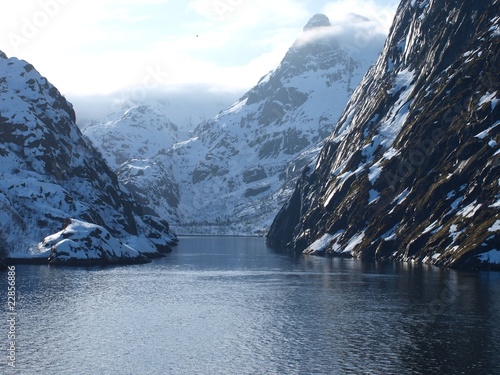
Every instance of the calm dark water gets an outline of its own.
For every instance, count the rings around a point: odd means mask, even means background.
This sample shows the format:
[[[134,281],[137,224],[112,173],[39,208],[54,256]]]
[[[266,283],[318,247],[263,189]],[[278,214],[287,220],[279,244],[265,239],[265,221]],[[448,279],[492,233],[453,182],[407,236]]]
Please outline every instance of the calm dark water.
[[[0,355],[2,374],[222,374],[500,374],[500,273],[465,273],[406,264],[363,262],[358,260],[294,257],[271,252],[259,238],[214,238],[192,237],[183,239],[173,254],[148,265],[121,267],[71,269],[34,266],[17,266],[17,341],[16,372],[6,371],[7,358],[3,349]],[[1,273],[2,307],[1,336],[4,349],[8,330],[6,307],[7,274]]]

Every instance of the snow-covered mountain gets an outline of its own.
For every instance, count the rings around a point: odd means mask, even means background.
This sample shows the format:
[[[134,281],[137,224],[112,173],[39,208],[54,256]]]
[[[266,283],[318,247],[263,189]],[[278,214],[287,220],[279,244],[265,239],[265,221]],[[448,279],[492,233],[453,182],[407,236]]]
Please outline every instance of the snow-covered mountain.
[[[178,233],[245,234],[264,233],[281,205],[291,192],[294,182],[301,170],[319,150],[317,146],[332,130],[351,94],[382,49],[382,39],[378,48],[372,45],[368,52],[354,54],[352,46],[343,44],[326,16],[319,14],[313,17],[304,28],[303,33],[289,50],[279,66],[261,79],[258,84],[231,106],[213,118],[198,125],[188,140],[181,134],[180,141],[170,147],[174,136],[166,114],[162,124],[167,134],[162,141],[160,133],[151,140],[151,129],[161,129],[158,121],[136,115],[139,110],[150,111],[141,106],[132,109],[135,127],[143,129],[142,141],[123,142],[124,138],[106,125],[106,120],[83,130],[117,169],[118,176],[145,206],[149,207],[158,215],[167,217]],[[130,139],[135,132],[126,118],[128,113],[113,123]],[[365,19],[353,17],[353,22],[370,22]]]
[[[121,182],[133,193],[145,212],[164,218],[173,218],[176,214],[175,208],[178,204],[178,193],[171,164],[166,155],[166,151],[176,143],[189,138],[189,132],[169,120],[170,106],[155,100],[149,100],[142,103],[112,114],[99,121],[92,121],[83,127],[83,132],[96,146],[103,155],[112,169],[117,173]]]
[[[402,0],[382,55],[354,93],[347,107],[321,152],[315,166],[305,169],[292,196],[278,214],[267,236],[268,243],[276,247],[318,254],[334,254],[431,263],[437,265],[470,268],[500,268],[500,104],[500,57],[500,7],[497,0],[459,2],[452,0]]]
[[[131,153],[144,159],[150,159],[179,141],[188,139],[190,134],[187,130],[180,128],[167,117],[170,108],[157,101],[149,100],[118,112],[113,113],[98,121],[94,120],[80,127],[86,136],[96,143],[113,170],[130,161]]]
[[[175,236],[169,231],[167,222],[145,213],[124,187],[89,141],[84,138],[75,123],[75,114],[72,107],[59,92],[27,62],[0,53],[0,252],[11,257],[47,257],[51,250],[53,261],[72,258],[66,249],[79,248],[79,255],[88,261],[93,259],[103,263],[144,261],[143,253],[154,257],[170,249],[169,245],[176,242]],[[89,247],[90,242],[103,243],[123,243],[122,252],[110,252],[101,245]],[[44,238],[62,230],[67,230],[58,242],[51,242],[51,248],[47,250]]]
[[[180,232],[191,230],[213,233],[261,234],[267,231],[275,214],[284,201],[289,197],[294,182],[302,169],[318,151],[317,146],[332,130],[354,89],[378,55],[376,48],[367,54],[359,54],[355,57],[340,41],[326,15],[316,14],[307,24],[278,67],[265,76],[237,102],[214,118],[198,126],[190,140],[175,146],[170,153],[175,163],[173,169],[178,181],[180,194],[179,220],[175,225],[185,225]]]

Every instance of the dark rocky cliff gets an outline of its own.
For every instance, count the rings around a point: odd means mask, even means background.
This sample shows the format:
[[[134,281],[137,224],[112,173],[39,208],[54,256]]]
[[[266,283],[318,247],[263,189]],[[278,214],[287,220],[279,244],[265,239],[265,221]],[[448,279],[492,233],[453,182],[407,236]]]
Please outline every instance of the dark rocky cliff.
[[[384,49],[376,65],[370,70],[354,93],[341,118],[320,154],[315,167],[304,171],[291,198],[277,215],[267,235],[267,241],[272,246],[300,252],[423,262],[460,268],[499,268],[500,240],[500,112],[499,97],[500,9],[498,1],[404,0],[400,5]]]

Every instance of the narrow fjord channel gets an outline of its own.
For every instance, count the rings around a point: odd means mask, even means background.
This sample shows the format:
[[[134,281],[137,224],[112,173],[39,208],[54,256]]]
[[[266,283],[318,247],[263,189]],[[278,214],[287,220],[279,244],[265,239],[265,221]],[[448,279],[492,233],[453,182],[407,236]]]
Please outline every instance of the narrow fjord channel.
[[[500,373],[500,274],[492,272],[466,273],[419,265],[371,262],[350,259],[291,256],[272,252],[260,238],[204,237],[184,237],[172,254],[147,265],[97,268],[62,268],[42,266],[17,266],[17,374],[39,374],[42,368],[44,374],[274,374],[440,374],[466,373],[489,374]],[[8,324],[2,320],[1,329],[5,332]],[[7,288],[3,277],[0,287]]]

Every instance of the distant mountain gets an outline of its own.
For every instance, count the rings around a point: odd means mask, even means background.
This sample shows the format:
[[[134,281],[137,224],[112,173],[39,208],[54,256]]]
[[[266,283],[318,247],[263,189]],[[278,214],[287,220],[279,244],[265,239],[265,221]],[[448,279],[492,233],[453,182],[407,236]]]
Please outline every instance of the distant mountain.
[[[350,96],[382,48],[381,41],[378,49],[371,47],[369,52],[354,53],[352,47],[343,43],[325,15],[317,14],[306,24],[303,33],[289,50],[278,67],[262,78],[258,84],[231,106],[210,120],[200,123],[188,138],[169,121],[168,111],[164,111],[160,120],[158,106],[150,102],[135,107],[115,118],[105,119],[86,127],[83,132],[94,142],[117,172],[119,178],[152,214],[168,218],[179,233],[242,234],[264,234],[281,205],[290,194],[295,180],[304,166],[310,162],[319,150],[318,145],[332,130]],[[358,18],[355,22],[369,22]],[[172,145],[177,136],[178,141]]]
[[[170,246],[178,240],[170,231],[167,222],[151,215],[146,215],[140,206],[118,180],[99,153],[81,133],[75,123],[76,118],[72,107],[59,92],[27,62],[0,53],[0,252],[11,257],[20,258],[46,258],[52,252],[52,260],[62,264],[70,260],[75,264],[79,258],[87,263],[124,263],[148,261],[146,257],[157,256],[170,250]],[[106,248],[105,243],[121,243],[121,251]],[[58,242],[50,241],[51,235],[65,229]]]
[[[119,180],[130,190],[141,205],[144,212],[164,218],[175,218],[176,213],[175,209],[178,204],[179,194],[170,160],[166,157],[166,152],[177,142],[189,139],[189,132],[169,120],[171,107],[154,100],[149,100],[142,103],[109,115],[103,119],[87,123],[83,128],[83,132],[87,136],[103,155],[114,172],[119,176]]]
[[[460,2],[454,1],[402,0],[382,55],[354,93],[339,122],[335,125],[314,166],[305,169],[292,195],[275,219],[267,236],[269,245],[305,253],[338,255],[417,262],[461,268],[500,268],[500,90],[500,30],[499,5],[497,0]]]
[[[243,90],[218,89],[207,85],[199,85],[193,84],[178,87],[150,90],[143,87],[132,88],[128,90],[116,92],[108,95],[92,96],[84,96],[72,95],[71,100],[76,112],[78,113],[77,124],[83,132],[89,125],[97,126],[111,120],[117,120],[127,112],[136,107],[149,105],[164,116],[168,122],[175,124],[178,128],[191,133],[197,125],[216,115],[221,109],[228,106],[240,97]]]
[[[189,138],[189,132],[183,129],[168,119],[168,112],[170,108],[156,101],[150,100],[111,114],[100,120],[93,120],[83,126],[79,125],[86,136],[99,146],[99,151],[103,153],[111,168],[116,169],[131,160],[131,153],[137,153],[133,156],[148,159],[167,149],[171,148],[173,144]]]

